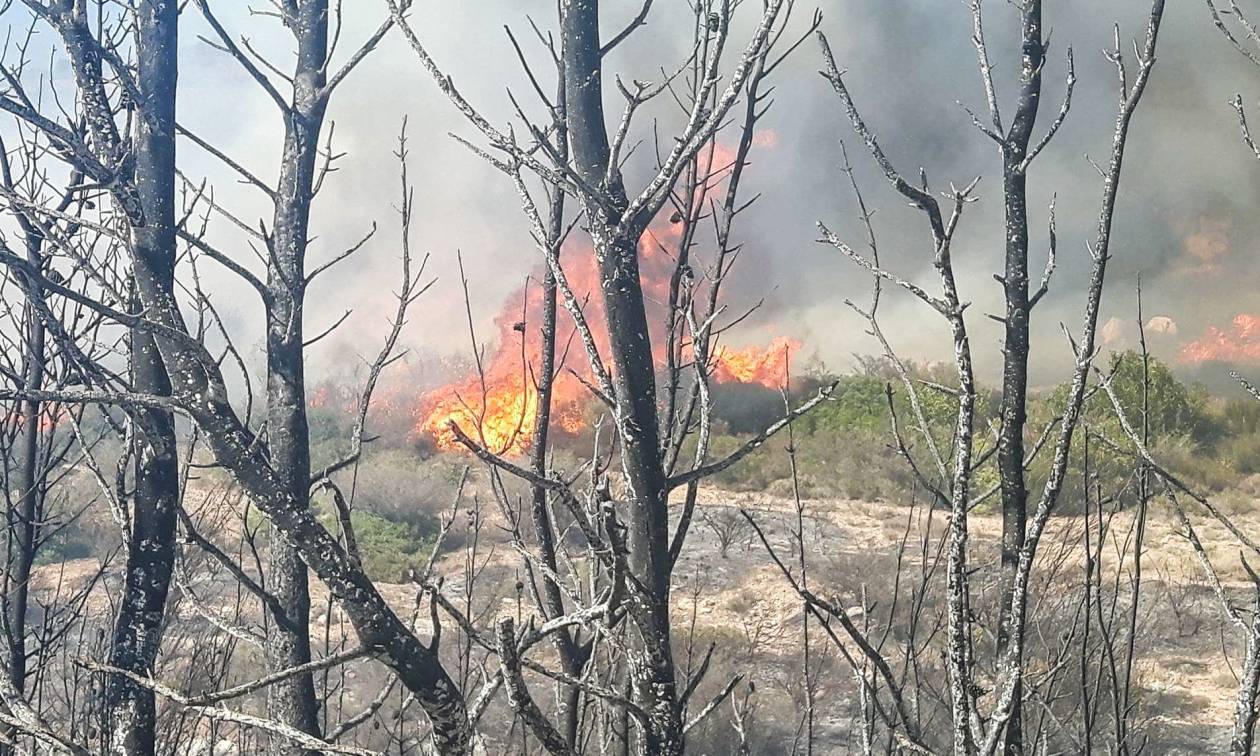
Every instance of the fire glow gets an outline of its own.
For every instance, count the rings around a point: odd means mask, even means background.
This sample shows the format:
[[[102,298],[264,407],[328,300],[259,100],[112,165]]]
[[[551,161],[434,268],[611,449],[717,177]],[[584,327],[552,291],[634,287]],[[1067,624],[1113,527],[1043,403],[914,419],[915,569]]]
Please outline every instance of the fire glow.
[[[50,409],[48,405],[42,405],[39,412],[36,426],[39,434],[46,434],[54,431],[70,418],[69,409],[58,406]],[[24,429],[26,425],[26,417],[22,412],[15,410],[2,417],[3,425],[10,425],[18,429]]]
[[[438,448],[445,451],[464,449],[451,424],[496,454],[518,454],[527,451],[540,410],[540,398],[536,385],[524,382],[519,375],[500,380],[474,378],[440,389],[423,404],[415,431],[431,439]],[[767,348],[752,347],[735,350],[719,348],[712,358],[711,375],[718,383],[757,384],[772,390],[783,385],[791,356],[799,347],[799,342],[777,337]],[[588,426],[583,412],[590,392],[570,373],[559,373],[553,386],[550,423],[552,429],[574,435]]]
[[[535,279],[511,295],[495,320],[496,346],[474,374],[429,393],[417,408],[413,436],[430,440],[439,450],[464,450],[453,426],[495,454],[518,454],[528,451],[541,410],[539,383],[543,336],[538,320],[544,305],[544,291]],[[582,381],[592,378],[588,360],[572,319],[561,305],[555,330],[556,364],[551,392],[549,429],[563,434],[575,434],[589,426],[586,414],[592,395]],[[775,390],[786,383],[791,356],[801,344],[785,338],[775,338],[768,346],[733,349],[721,346],[711,354],[708,374],[715,383],[758,384]],[[665,305],[670,299],[670,282],[677,263],[668,251],[681,244],[681,224],[676,219],[656,221],[639,242],[639,272],[650,323],[666,323]],[[583,311],[597,350],[606,360],[609,353],[595,255],[587,242],[571,238],[560,253],[566,280],[579,302],[589,303]],[[732,148],[713,142],[705,160],[717,186],[728,180],[738,155]],[[773,149],[778,143],[777,133],[766,129],[753,136],[754,149]],[[661,347],[665,339],[657,338],[654,359],[659,368],[667,362]]]
[[[541,408],[537,379],[543,337],[539,326],[528,321],[531,314],[542,312],[543,289],[534,283],[514,292],[496,319],[498,345],[476,374],[431,392],[420,405],[412,435],[430,440],[442,451],[464,449],[451,424],[495,454],[519,454],[528,450]],[[557,323],[556,346],[558,366],[552,388],[550,429],[572,435],[588,427],[585,411],[592,394],[577,375],[589,380],[590,370],[571,318],[561,309]],[[785,383],[791,356],[801,344],[785,338],[775,338],[768,347],[734,349],[720,347],[712,354],[708,373],[717,383],[745,383],[777,388]],[[673,260],[660,249],[677,233],[671,226],[655,227],[640,244],[640,272],[650,317],[661,323],[660,303],[667,301]],[[566,278],[580,300],[599,290],[599,280],[592,251],[571,241],[562,254]],[[600,354],[608,355],[603,310],[592,295],[584,313]],[[655,355],[657,366],[665,364],[663,352]]]
[[[1230,329],[1223,329],[1210,325],[1202,337],[1183,345],[1180,354],[1181,362],[1189,364],[1197,364],[1209,361],[1239,363],[1260,361],[1260,315],[1241,313],[1234,318]]]
[[[779,388],[787,381],[791,357],[802,346],[799,342],[779,336],[767,348],[750,347],[742,349],[729,349],[723,346],[718,348],[713,356],[712,374],[719,383],[732,383],[757,384],[767,388]]]

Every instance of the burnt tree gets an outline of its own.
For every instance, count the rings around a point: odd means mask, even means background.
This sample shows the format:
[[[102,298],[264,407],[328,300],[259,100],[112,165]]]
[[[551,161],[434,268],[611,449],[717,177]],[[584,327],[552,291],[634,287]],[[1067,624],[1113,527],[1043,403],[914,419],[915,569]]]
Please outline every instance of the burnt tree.
[[[161,201],[177,180],[174,161],[177,3],[151,2],[140,7],[134,25],[136,50],[143,50],[133,81],[121,75],[129,107],[156,111],[150,118],[137,118],[134,152],[123,146],[99,70],[102,55],[110,62],[112,72],[128,72],[120,57],[92,40],[81,6],[48,8],[32,1],[29,6],[60,31],[76,72],[75,91],[84,104],[90,136],[62,124],[17,92],[0,98],[0,106],[37,130],[57,146],[56,156],[109,191],[138,239],[128,248],[136,303],[74,292],[6,251],[0,258],[7,267],[34,280],[50,297],[67,298],[139,334],[134,343],[157,345],[147,353],[174,378],[169,397],[160,386],[94,383],[83,389],[60,389],[40,398],[122,406],[140,421],[153,416],[169,423],[169,413],[178,410],[192,419],[210,452],[272,522],[279,536],[296,546],[305,564],[326,582],[370,653],[386,663],[429,715],[435,748],[443,754],[471,753],[474,735],[462,697],[438,661],[436,643],[424,644],[385,601],[359,565],[309,511],[306,495],[294,496],[291,476],[277,469],[267,444],[234,412],[220,362],[186,323],[173,278],[173,246],[164,251],[151,246],[177,232],[174,223],[165,223],[174,204]],[[152,662],[136,664],[136,653],[156,653],[156,633],[147,632],[157,618],[149,603],[135,606],[141,624],[119,623],[126,636],[114,644],[116,651],[107,670],[116,681],[119,726],[111,734],[122,752],[136,752],[152,741],[152,730],[128,725],[130,711],[150,712],[155,687],[146,683]],[[174,542],[173,527],[157,549],[133,549],[135,560],[147,556],[154,568],[141,575],[148,586],[162,575],[163,562]],[[180,236],[263,291],[266,287],[237,263],[180,228]],[[166,526],[168,510],[134,518],[143,540],[151,540],[152,529]],[[325,96],[363,56],[357,53],[316,93]],[[31,393],[4,391],[5,398],[19,398]],[[318,738],[303,737],[301,743],[319,742]]]
[[[266,314],[266,441],[272,465],[299,506],[309,507],[312,478],[305,372],[305,350],[309,342],[304,327],[306,291],[315,273],[308,271],[307,261],[312,203],[329,166],[321,170],[320,140],[329,101],[335,88],[376,45],[391,26],[383,23],[342,69],[330,73],[330,10],[327,0],[298,0],[277,4],[279,18],[293,38],[296,53],[292,73],[285,76],[293,92],[285,99],[262,68],[236,43],[205,0],[197,0],[197,6],[218,37],[215,45],[235,59],[269,96],[281,114],[284,134],[277,184],[273,188],[243,170],[249,184],[263,191],[273,206],[272,227],[263,231],[267,265],[266,279],[258,289]],[[276,537],[269,544],[266,590],[275,600],[267,602],[273,623],[267,638],[268,665],[273,673],[311,663],[310,604],[307,569],[296,546],[284,537]],[[313,673],[298,674],[268,687],[268,711],[271,718],[316,737],[320,734],[319,710]],[[187,129],[190,140],[219,157],[226,156]],[[290,747],[281,737],[273,741],[276,752],[287,752]],[[240,169],[233,161],[225,159],[229,166]],[[271,71],[280,69],[262,61]]]
[[[625,106],[619,119],[610,119],[603,100],[605,83],[615,78],[605,69],[606,56],[644,24],[653,8],[649,0],[621,31],[606,39],[600,34],[601,5],[590,0],[573,0],[558,7],[564,151],[553,143],[557,107],[548,108],[549,121],[536,123],[512,100],[531,142],[519,143],[513,131],[496,128],[464,97],[429,53],[397,3],[389,2],[394,17],[420,61],[455,107],[489,143],[489,149],[470,147],[513,180],[537,246],[542,251],[587,357],[588,387],[611,416],[614,446],[606,461],[600,448],[586,491],[575,491],[556,470],[547,475],[517,466],[479,443],[475,432],[453,427],[456,436],[486,463],[545,489],[572,515],[591,549],[589,557],[607,573],[607,593],[597,594],[585,611],[605,623],[616,660],[600,672],[605,690],[618,690],[611,738],[622,749],[654,754],[681,754],[684,749],[688,701],[704,673],[705,664],[688,679],[680,673],[671,643],[670,606],[672,571],[690,521],[690,506],[676,532],[671,524],[668,499],[672,490],[687,488],[733,464],[824,398],[826,394],[796,409],[729,456],[710,463],[702,450],[691,466],[677,464],[684,440],[697,434],[705,451],[710,407],[707,386],[712,341],[707,335],[721,309],[692,299],[687,255],[691,242],[684,230],[664,335],[648,314],[640,258],[650,225],[670,201],[677,207],[695,202],[721,171],[700,158],[741,96],[750,99],[734,170],[738,176],[752,139],[751,128],[765,105],[755,86],[776,65],[768,54],[783,34],[788,2],[767,2],[760,10],[760,19],[728,78],[718,86],[736,3],[706,2],[694,4],[695,49],[676,74],[665,71],[662,83],[616,81]],[[595,326],[567,278],[555,244],[555,218],[545,219],[533,199],[530,178],[575,200],[580,225],[592,242],[603,322]],[[694,77],[682,100],[686,126],[667,144],[663,144],[650,180],[635,194],[628,190],[621,170],[633,151],[632,122],[645,104],[668,90],[684,69]],[[654,344],[668,342],[670,366],[680,371],[679,344],[690,341],[691,409],[679,408],[673,395],[662,419]],[[563,739],[517,685],[513,699],[516,712],[550,751]],[[706,203],[702,198],[697,207],[675,213],[682,223],[695,224]],[[733,189],[725,201],[727,222],[737,212]],[[621,469],[616,491],[606,471],[613,463]],[[719,229],[719,255],[729,251],[727,233]],[[713,278],[720,282],[726,268],[720,261]],[[526,66],[531,83],[538,92],[537,77]]]
[[[93,35],[88,3],[54,2],[46,4],[33,0],[25,6],[56,29],[71,65],[87,139],[42,117],[20,90],[0,99],[0,106],[44,132],[55,145],[78,157],[74,170],[108,188],[125,222],[134,280],[151,279],[172,287],[175,263],[175,184],[174,169],[177,9],[174,3],[148,3],[134,13],[135,68],[124,64],[116,41]],[[173,418],[167,407],[149,406],[135,411],[134,486],[131,497],[125,587],[111,645],[111,665],[138,673],[150,670],[157,656],[174,555],[174,532],[179,496],[178,462]],[[153,753],[155,742],[155,702],[151,691],[122,676],[110,677],[104,703],[110,723],[109,750],[120,753]],[[170,381],[151,331],[133,327],[130,336],[130,384],[133,391],[156,397],[170,395]],[[97,21],[120,22],[104,11]]]

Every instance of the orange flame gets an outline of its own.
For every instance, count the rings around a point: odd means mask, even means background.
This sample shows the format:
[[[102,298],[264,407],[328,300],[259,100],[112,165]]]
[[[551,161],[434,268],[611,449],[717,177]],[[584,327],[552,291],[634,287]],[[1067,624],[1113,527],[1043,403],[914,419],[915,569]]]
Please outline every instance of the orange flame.
[[[314,409],[319,409],[327,407],[331,403],[333,390],[327,383],[316,387],[307,397],[307,403],[309,408]]]
[[[1207,361],[1234,362],[1253,362],[1260,361],[1260,315],[1242,313],[1233,318],[1231,329],[1226,330],[1210,325],[1204,335],[1198,339],[1183,345],[1180,354],[1180,361],[1189,364],[1197,364]]]
[[[717,381],[762,385],[767,388],[779,388],[787,381],[790,358],[801,346],[800,342],[778,336],[767,348],[750,347],[734,351],[721,346],[713,356],[714,365],[713,374]]]
[[[496,351],[484,362],[482,373],[441,388],[425,397],[418,409],[413,434],[430,439],[440,451],[463,449],[451,424],[496,454],[519,454],[528,450],[540,407],[537,385],[537,359],[542,347],[542,331],[527,319],[542,309],[543,292],[540,286],[527,286],[512,294],[496,319],[498,335]],[[573,370],[590,379],[585,356],[571,319],[562,311],[558,320],[556,338],[558,360],[567,352],[567,364],[558,367],[552,387],[551,428],[573,435],[586,427],[583,411],[590,395]],[[755,383],[775,388],[782,383],[788,358],[800,344],[777,338],[768,349],[723,350],[714,357],[714,376],[717,381]],[[590,300],[584,312],[599,352],[607,356],[606,325],[600,301],[600,278],[590,244],[571,239],[561,253],[566,279],[579,301]],[[677,245],[682,231],[676,222],[655,223],[639,243],[639,273],[649,308],[658,309],[669,299],[669,285],[675,262],[664,249]],[[727,175],[736,153],[721,144],[713,145],[713,169]],[[777,143],[777,134],[763,131],[753,141],[758,148],[773,148]],[[659,311],[648,315],[656,322],[663,320]],[[656,354],[658,364],[664,363],[664,355]]]
[[[542,310],[544,292],[539,285],[526,285],[511,295],[495,320],[498,333],[497,348],[483,364],[482,372],[442,387],[425,397],[419,408],[413,435],[430,439],[440,451],[464,450],[451,425],[456,424],[466,435],[496,454],[521,454],[528,450],[540,409],[537,381],[543,340],[541,328],[527,319]],[[567,357],[565,365],[558,365],[552,387],[551,428],[573,434],[584,428],[583,411],[589,393],[569,368],[590,377],[573,322],[562,311],[557,319],[556,338],[557,361]],[[577,241],[570,241],[562,251],[566,279],[580,302],[598,290],[599,278],[593,250]],[[668,258],[659,252],[660,234],[671,234],[671,229],[662,229],[655,238],[645,238],[640,248],[641,268],[645,282],[662,280],[668,287]],[[584,313],[600,352],[607,355],[603,312],[594,295]],[[665,289],[651,293],[666,296]]]
[[[540,409],[539,393],[534,385],[522,386],[519,380],[496,383],[487,382],[483,390],[481,379],[471,379],[457,386],[445,387],[427,400],[416,431],[429,436],[440,450],[463,449],[453,428],[452,423],[487,449],[497,454],[519,454],[528,450]],[[583,428],[581,387],[570,375],[558,375],[553,388],[551,426],[567,433],[576,433]]]
[[[475,439],[496,454],[517,453],[526,450],[528,437],[537,419],[539,409],[537,392],[532,389],[523,389],[518,385],[506,384],[487,388],[483,395],[478,384],[474,383],[457,389],[446,388],[422,422],[423,428],[435,441],[439,448],[446,449],[458,448],[459,442],[451,425],[457,425],[466,432],[477,429]]]

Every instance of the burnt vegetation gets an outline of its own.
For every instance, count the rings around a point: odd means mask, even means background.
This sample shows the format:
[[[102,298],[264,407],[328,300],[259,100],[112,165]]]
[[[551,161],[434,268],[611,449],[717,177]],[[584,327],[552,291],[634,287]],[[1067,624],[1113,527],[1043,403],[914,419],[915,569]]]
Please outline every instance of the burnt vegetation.
[[[0,754],[830,754],[1252,753],[1260,691],[1260,390],[1234,372],[1231,396],[1186,379],[1149,347],[1142,288],[1117,283],[1112,259],[1137,255],[1119,216],[1153,78],[1164,74],[1165,0],[1143,0],[1139,27],[1115,30],[1102,58],[1112,81],[1108,112],[1073,105],[1078,75],[1072,47],[1054,48],[1041,1],[961,3],[983,102],[963,103],[958,116],[991,151],[964,176],[928,176],[913,145],[898,144],[850,81],[878,75],[845,67],[827,15],[797,0],[564,1],[506,32],[502,101],[466,94],[458,65],[435,54],[430,5],[408,1],[263,0],[247,14],[224,0],[0,0],[0,438],[6,535],[0,601]],[[477,270],[455,251],[461,308],[426,309],[435,284],[416,184],[439,137],[427,112],[354,148],[392,154],[392,200],[360,228],[340,229],[338,170],[347,160],[329,112],[354,87],[386,46],[407,59],[410,87],[429,89],[457,130],[444,144],[493,169],[532,265],[486,335]],[[809,83],[842,150],[830,185],[857,214],[817,219],[816,241],[870,288],[845,304],[870,351],[849,370],[830,368],[786,335],[750,347],[740,331],[764,306],[733,281],[758,252],[747,230],[761,194],[795,191],[752,178],[784,136],[766,126],[777,89],[802,58],[820,74]],[[188,122],[181,102],[204,54],[264,98],[270,143],[234,156],[220,124]],[[1105,151],[1081,163],[1095,194],[1063,203],[1074,227],[1092,229],[1078,249],[1059,251],[1060,216],[1052,172],[1035,170],[1065,123],[1079,118]],[[366,255],[396,267],[349,370],[319,370],[311,348],[353,326],[347,281]],[[1260,36],[1243,3],[1207,0],[1198,20],[1249,63],[1260,67]],[[891,308],[913,311],[950,357],[933,363],[906,355]],[[433,370],[423,338],[437,328],[467,332],[467,360]],[[1105,298],[1132,312],[1133,348],[1112,349],[1101,318]],[[1055,344],[1036,337],[1050,291],[1074,313]],[[1243,154],[1259,156],[1241,96],[1232,102]],[[984,192],[1000,203],[1002,223],[970,225]],[[975,245],[1001,250],[999,266],[976,281]],[[996,278],[1001,306],[984,313],[971,300]],[[1067,365],[1054,384],[1030,378],[1042,358]],[[682,46],[655,44],[662,17]],[[649,65],[617,70],[631,46]]]

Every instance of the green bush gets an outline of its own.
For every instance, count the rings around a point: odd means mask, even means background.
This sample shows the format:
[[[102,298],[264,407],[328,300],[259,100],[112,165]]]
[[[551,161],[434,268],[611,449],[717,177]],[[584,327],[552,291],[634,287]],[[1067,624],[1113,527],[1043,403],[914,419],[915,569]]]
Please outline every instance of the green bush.
[[[1202,446],[1187,436],[1176,436],[1164,439],[1160,439],[1153,454],[1161,465],[1187,482],[1207,491],[1222,491],[1238,483],[1240,476],[1227,461],[1215,455],[1206,453]]]
[[[76,523],[72,523],[55,533],[42,543],[36,555],[35,563],[40,565],[56,564],[66,561],[98,556],[102,546],[96,535],[88,532]]]
[[[1167,365],[1152,355],[1144,368],[1141,354],[1131,351],[1111,354],[1105,372],[1110,376],[1111,388],[1134,432],[1143,433],[1143,408],[1145,399],[1149,449],[1160,463],[1190,481],[1216,489],[1232,484],[1239,477],[1222,459],[1220,447],[1231,443],[1230,434],[1219,417],[1220,410],[1202,386],[1181,382]],[[1058,506],[1059,513],[1078,512],[1083,499],[1079,478],[1088,445],[1090,479],[1100,486],[1104,496],[1115,497],[1113,506],[1132,506],[1137,500],[1134,472],[1139,460],[1135,448],[1119,420],[1111,397],[1100,388],[1091,395],[1084,406],[1083,421],[1075,430],[1068,469],[1078,474],[1070,477]],[[1040,433],[1049,421],[1063,414],[1070,387],[1065,383],[1031,398],[1029,414],[1029,436]],[[1053,435],[1029,471],[1030,490],[1039,490],[1050,470],[1055,439]],[[1235,452],[1245,454],[1246,450],[1240,446]]]
[[[410,570],[422,567],[430,556],[440,528],[436,520],[415,518],[405,522],[390,519],[382,515],[362,510],[351,511],[351,521],[365,572],[371,579],[386,582],[405,582]],[[340,527],[333,514],[329,513],[322,518],[326,527],[336,533]]]
[[[886,431],[890,428],[885,390],[886,380],[868,376],[852,376],[840,379],[832,399],[806,417],[805,426],[807,431]]]
[[[909,495],[915,484],[914,474],[895,446],[889,412],[888,387],[892,386],[892,399],[903,439],[918,463],[930,475],[934,467],[927,454],[916,415],[899,376],[885,360],[866,359],[863,374],[838,377],[820,376],[803,380],[793,389],[792,404],[798,404],[813,396],[820,386],[838,380],[833,397],[794,423],[798,483],[803,497],[841,497],[866,500],[886,500]],[[717,485],[741,491],[764,491],[777,496],[792,496],[793,490],[786,432],[712,479]],[[939,366],[912,365],[907,367],[916,385],[921,407],[938,448],[947,455],[957,413],[957,401],[950,393],[949,371]],[[712,439],[711,458],[721,458],[747,440],[748,423],[730,422]],[[978,401],[981,423],[995,409],[989,393]],[[768,414],[769,399],[757,405],[755,414]],[[783,411],[780,397],[775,415]],[[760,426],[768,424],[763,416]]]
[[[1221,456],[1227,462],[1229,467],[1238,473],[1245,475],[1260,473],[1260,433],[1250,432],[1245,434],[1228,438],[1222,443]]]
[[[1260,434],[1260,402],[1248,396],[1244,398],[1235,398],[1222,400],[1218,402],[1214,419],[1223,432],[1232,436]]]
[[[1168,366],[1154,356],[1148,359],[1149,388],[1145,391],[1149,409],[1147,419],[1152,437],[1182,436],[1198,444],[1211,444],[1222,437],[1221,424],[1213,417],[1210,398],[1201,386],[1185,384],[1176,378]],[[1127,351],[1110,355],[1108,372],[1111,377],[1111,389],[1131,426],[1141,432],[1144,390],[1142,356],[1136,352]],[[1090,421],[1107,429],[1112,440],[1127,443],[1115,414],[1115,408],[1107,393],[1100,390],[1091,397],[1085,408]],[[1051,393],[1057,411],[1061,411],[1069,388],[1065,383]]]
[[[402,522],[430,520],[449,509],[453,502],[464,470],[471,462],[467,456],[455,454],[435,456],[422,460],[412,450],[404,448],[371,450],[360,464],[355,475],[354,502],[356,508],[377,513],[391,520]]]

